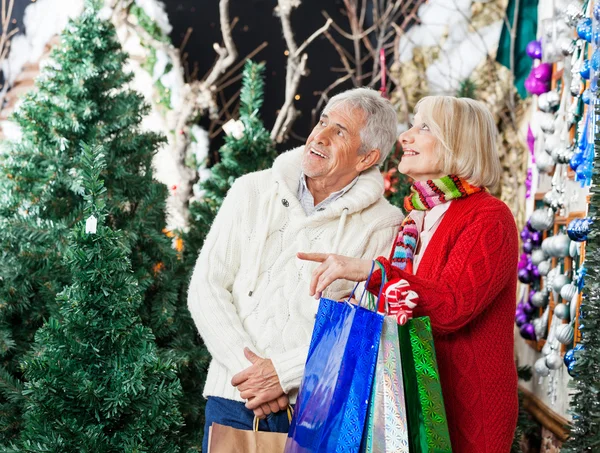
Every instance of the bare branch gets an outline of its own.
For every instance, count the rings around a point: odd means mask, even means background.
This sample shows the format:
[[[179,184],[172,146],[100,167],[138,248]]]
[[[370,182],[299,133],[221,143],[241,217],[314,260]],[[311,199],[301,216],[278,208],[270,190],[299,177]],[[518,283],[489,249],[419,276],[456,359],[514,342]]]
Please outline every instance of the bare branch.
[[[215,42],[214,47],[219,56],[210,73],[204,81],[205,85],[210,87],[216,82],[220,75],[224,73],[227,69],[234,62],[237,57],[237,51],[231,35],[231,24],[229,18],[229,0],[220,0],[219,4],[220,18],[220,23],[223,40],[225,47],[222,47]]]

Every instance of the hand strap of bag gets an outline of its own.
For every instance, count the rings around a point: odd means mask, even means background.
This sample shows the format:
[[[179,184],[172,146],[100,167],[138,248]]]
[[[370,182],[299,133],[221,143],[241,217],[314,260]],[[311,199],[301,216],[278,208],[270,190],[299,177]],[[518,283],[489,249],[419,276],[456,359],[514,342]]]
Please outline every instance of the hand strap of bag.
[[[373,260],[370,272],[368,278],[366,279],[363,292],[359,301],[359,306],[364,308],[368,307],[363,307],[362,302],[365,295],[368,291],[367,291],[366,287],[372,276],[374,271],[376,263],[380,269],[382,273],[381,278],[381,283],[378,295],[377,301],[379,306],[383,289],[386,282],[386,275],[384,267],[377,260]],[[358,282],[355,286],[346,302],[350,304],[350,301],[354,295],[357,288],[360,282]],[[373,306],[373,311],[375,308]]]
[[[260,420],[256,415],[254,418],[253,424],[253,428],[254,432],[258,432],[259,430],[259,426]],[[289,405],[288,404],[287,410],[288,422],[291,423],[293,414],[293,408]]]

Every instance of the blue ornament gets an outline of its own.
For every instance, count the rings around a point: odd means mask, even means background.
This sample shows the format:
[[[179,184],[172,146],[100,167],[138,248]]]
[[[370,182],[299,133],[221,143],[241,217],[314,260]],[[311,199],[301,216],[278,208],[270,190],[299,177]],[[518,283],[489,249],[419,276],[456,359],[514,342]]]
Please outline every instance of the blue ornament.
[[[581,19],[577,25],[577,34],[579,38],[591,43],[592,33],[592,21],[590,17],[586,17]]]
[[[586,89],[582,94],[581,98],[585,104],[589,104],[591,96],[591,93],[589,89]]]
[[[591,60],[591,66],[594,71],[598,71],[600,68],[600,50],[596,49],[593,54]]]
[[[567,227],[567,233],[569,237],[572,241],[581,242],[586,241],[591,228],[593,222],[591,218],[585,218],[581,219],[575,219],[571,221]]]
[[[583,155],[583,151],[576,151],[571,158],[569,162],[570,168],[574,171],[583,163],[584,159]]]
[[[593,13],[596,20],[600,21],[600,3],[596,3],[594,6]]]
[[[592,174],[593,170],[593,164],[589,162],[586,161],[577,167],[576,174],[576,180],[581,182],[581,187],[589,186],[591,183]]]
[[[577,281],[578,291],[581,292],[584,286],[585,282],[585,276],[587,273],[587,269],[584,267],[586,266],[582,266],[578,269],[577,274]],[[584,297],[585,299],[585,295],[584,293]]]
[[[580,72],[581,77],[587,81],[590,77],[591,64],[589,60],[584,60]]]
[[[563,361],[564,361],[565,366],[569,367],[568,366],[575,361],[574,353],[574,349],[570,349],[565,353]]]
[[[578,375],[575,373],[575,369],[576,363],[575,361],[571,363],[567,366],[567,368],[568,372],[571,377],[575,377]]]

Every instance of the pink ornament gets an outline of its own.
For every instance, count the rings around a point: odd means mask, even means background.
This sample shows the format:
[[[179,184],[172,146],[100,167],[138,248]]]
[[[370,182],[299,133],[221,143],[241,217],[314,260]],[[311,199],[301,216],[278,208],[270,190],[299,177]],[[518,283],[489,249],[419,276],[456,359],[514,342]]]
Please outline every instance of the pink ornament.
[[[525,85],[526,90],[530,93],[535,95],[539,95],[549,91],[550,89],[550,84],[541,81],[535,78],[530,75],[525,81],[524,85]]]
[[[550,82],[552,75],[552,64],[548,63],[542,63],[532,68],[530,75],[531,76],[543,82]]]

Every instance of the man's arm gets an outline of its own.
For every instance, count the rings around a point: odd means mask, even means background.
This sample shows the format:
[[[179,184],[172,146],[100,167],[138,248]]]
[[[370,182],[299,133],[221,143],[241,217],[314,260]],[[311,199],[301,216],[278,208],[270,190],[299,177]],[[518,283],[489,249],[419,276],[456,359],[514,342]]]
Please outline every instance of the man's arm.
[[[252,341],[243,326],[233,302],[232,289],[235,278],[240,266],[241,252],[244,248],[241,243],[241,220],[245,194],[238,180],[230,189],[216,217],[206,238],[195,267],[188,292],[188,307],[200,334],[211,355],[228,369],[231,374],[236,374],[251,365],[244,355],[244,347],[254,348]]]

